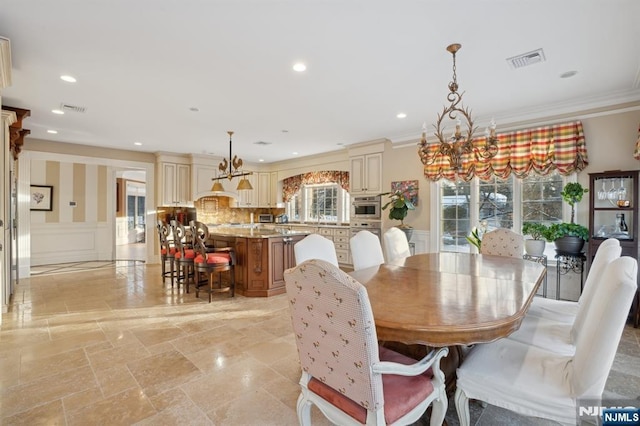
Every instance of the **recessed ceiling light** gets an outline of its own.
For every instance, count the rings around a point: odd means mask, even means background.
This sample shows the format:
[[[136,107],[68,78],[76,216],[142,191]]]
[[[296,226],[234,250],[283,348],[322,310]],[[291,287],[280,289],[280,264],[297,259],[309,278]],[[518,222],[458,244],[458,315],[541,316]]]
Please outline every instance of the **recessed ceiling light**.
[[[142,146],[142,143],[140,142],[134,142],[134,145],[138,146]]]
[[[561,78],[570,78],[576,75],[578,72],[574,70],[570,71],[568,71],[561,74],[560,77]]]
[[[63,75],[59,77],[63,80],[63,81],[71,83],[75,83],[77,80],[73,76],[67,75]]]
[[[47,133],[53,134],[57,134],[58,132],[59,131],[55,130],[49,129],[51,130],[47,130]]]
[[[261,162],[264,162],[264,159],[261,158],[257,161]]]
[[[397,114],[397,118],[402,119],[406,118],[408,114],[401,112]]]
[[[193,112],[199,112],[199,108],[195,107],[190,107],[189,110]]]
[[[64,111],[57,109],[53,109],[51,112],[55,114],[62,115],[64,114]]]
[[[297,63],[293,65],[293,70],[297,72],[304,72],[306,69],[306,65],[303,63]]]
[[[298,152],[292,152],[292,155],[298,155]]]

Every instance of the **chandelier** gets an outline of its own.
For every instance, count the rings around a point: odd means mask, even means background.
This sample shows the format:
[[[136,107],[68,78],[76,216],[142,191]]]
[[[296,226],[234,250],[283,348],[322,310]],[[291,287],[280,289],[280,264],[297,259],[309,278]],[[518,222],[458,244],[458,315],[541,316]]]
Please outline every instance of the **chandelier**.
[[[473,122],[470,109],[464,107],[462,103],[462,94],[458,93],[458,86],[456,72],[456,53],[462,48],[461,44],[451,44],[446,49],[453,55],[453,79],[448,85],[449,93],[446,98],[450,105],[444,107],[443,111],[438,115],[435,127],[435,135],[437,139],[437,149],[427,143],[426,138],[426,124],[423,125],[422,134],[418,152],[423,165],[433,164],[439,157],[447,157],[451,168],[458,172],[462,170],[462,155],[473,153],[477,158],[489,159],[495,156],[498,150],[497,144],[498,140],[495,130],[496,126],[492,119],[490,126],[486,129],[484,141],[474,141],[474,134],[477,129]],[[445,128],[442,123],[445,118],[455,121],[455,129],[450,137],[444,136]],[[462,124],[460,117],[464,118],[466,130],[462,133]]]
[[[218,164],[219,175],[211,179],[215,181],[211,189],[212,192],[224,192],[224,187],[220,181],[224,179],[232,180],[235,177],[241,177],[237,186],[237,190],[252,190],[253,188],[250,182],[245,177],[254,173],[252,172],[245,172],[241,170],[244,161],[236,155],[232,157],[232,139],[233,131],[226,131],[229,135],[229,161],[225,158]]]

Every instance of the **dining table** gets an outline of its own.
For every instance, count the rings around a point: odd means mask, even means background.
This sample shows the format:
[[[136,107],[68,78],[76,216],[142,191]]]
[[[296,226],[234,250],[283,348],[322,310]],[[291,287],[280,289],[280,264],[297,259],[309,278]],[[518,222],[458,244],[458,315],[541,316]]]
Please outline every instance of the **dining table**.
[[[538,263],[519,258],[466,253],[439,252],[419,254],[394,260],[380,265],[351,272],[348,274],[366,287],[374,318],[378,340],[398,351],[397,342],[410,350],[407,354],[418,358],[433,347],[449,347],[449,355],[442,362],[449,389],[455,387],[455,370],[463,360],[463,348],[478,343],[490,342],[507,336],[518,329],[527,310],[546,274],[546,268]]]

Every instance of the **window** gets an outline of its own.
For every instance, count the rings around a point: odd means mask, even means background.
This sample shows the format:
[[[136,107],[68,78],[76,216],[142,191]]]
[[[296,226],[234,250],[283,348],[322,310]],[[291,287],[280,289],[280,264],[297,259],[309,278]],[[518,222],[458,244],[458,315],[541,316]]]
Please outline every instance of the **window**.
[[[526,179],[518,179],[511,176],[506,179],[494,178],[490,181],[481,181],[475,177],[469,182],[459,181],[455,183],[447,180],[442,180],[434,184],[439,188],[437,202],[439,206],[432,218],[432,229],[436,230],[432,243],[437,250],[461,252],[470,252],[472,247],[466,239],[472,228],[486,221],[487,229],[508,228],[520,233],[523,221],[534,221],[549,224],[563,221],[563,217],[568,214],[560,193],[565,182],[562,176],[554,172],[543,177],[532,173]]]
[[[292,196],[286,204],[287,212],[290,220],[304,222],[348,222],[349,218],[349,194],[337,184],[318,184],[314,185],[303,185],[298,193]]]

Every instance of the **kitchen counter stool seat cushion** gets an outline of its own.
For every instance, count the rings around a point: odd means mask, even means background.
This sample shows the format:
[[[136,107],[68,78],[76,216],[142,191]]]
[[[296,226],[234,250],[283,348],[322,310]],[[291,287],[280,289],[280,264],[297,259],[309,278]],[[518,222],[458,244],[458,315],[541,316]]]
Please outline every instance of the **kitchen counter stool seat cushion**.
[[[231,260],[231,257],[229,253],[210,252],[206,254],[206,261],[202,254],[199,254],[195,257],[194,262],[200,264],[204,263],[211,264],[219,264],[221,265],[230,264]]]

